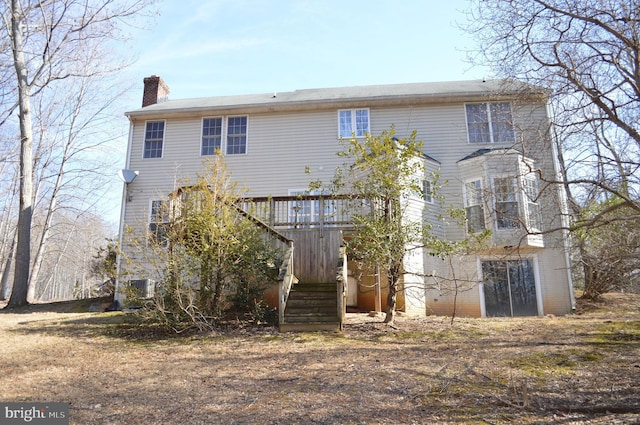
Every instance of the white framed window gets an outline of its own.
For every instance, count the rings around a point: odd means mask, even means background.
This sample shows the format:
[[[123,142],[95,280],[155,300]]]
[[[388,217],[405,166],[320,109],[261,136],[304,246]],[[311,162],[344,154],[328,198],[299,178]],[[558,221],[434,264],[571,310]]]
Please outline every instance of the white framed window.
[[[241,154],[246,154],[247,150],[247,125],[248,117],[246,116],[227,117],[227,127],[226,150],[226,155]]]
[[[163,150],[165,127],[165,120],[160,121],[147,121],[145,124],[145,130],[143,148],[143,158],[147,159],[150,158],[162,158],[163,154]]]
[[[520,227],[520,219],[517,195],[516,177],[494,177],[493,183],[497,229],[514,229]]]
[[[365,109],[347,109],[338,111],[338,123],[339,137],[343,138],[360,137],[364,137],[366,133],[370,133],[370,128],[369,109],[363,108]]]
[[[469,143],[492,143],[515,142],[515,137],[510,103],[506,102],[496,102],[494,103],[474,103],[465,105],[468,134],[468,139]]]
[[[219,117],[203,118],[202,123],[201,148],[201,155],[204,156],[214,155],[217,151],[223,152],[227,155],[247,154],[247,148],[248,116],[230,116],[225,118]]]
[[[542,230],[542,224],[541,213],[538,200],[539,195],[538,182],[535,177],[526,177],[523,179],[524,195],[526,206],[528,224],[530,229],[539,231]]]
[[[162,246],[166,246],[168,243],[167,227],[170,220],[170,202],[166,200],[150,200],[148,224],[149,234],[149,241]]]
[[[468,232],[473,233],[480,232],[486,229],[483,195],[482,181],[480,179],[465,181],[463,194],[466,218],[467,218],[467,228]]]
[[[202,121],[202,128],[201,151],[201,156],[214,155],[218,150],[222,152],[222,137],[223,119],[219,116],[214,118],[204,118]]]
[[[430,180],[425,179],[424,181],[423,179],[423,198],[425,202],[432,204],[433,202],[433,189],[432,184]]]

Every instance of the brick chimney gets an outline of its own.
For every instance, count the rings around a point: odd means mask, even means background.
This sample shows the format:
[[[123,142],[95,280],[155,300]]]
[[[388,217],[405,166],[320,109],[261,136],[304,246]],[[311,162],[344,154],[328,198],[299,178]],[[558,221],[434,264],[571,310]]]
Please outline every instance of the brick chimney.
[[[144,79],[144,90],[143,94],[142,107],[144,107],[166,101],[169,93],[169,88],[166,84],[158,75],[153,75]]]

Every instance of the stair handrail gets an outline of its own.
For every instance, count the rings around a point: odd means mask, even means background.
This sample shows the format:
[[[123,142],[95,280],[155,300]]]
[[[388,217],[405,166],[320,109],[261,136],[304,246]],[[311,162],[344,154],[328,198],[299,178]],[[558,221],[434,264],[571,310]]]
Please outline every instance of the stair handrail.
[[[279,288],[278,309],[279,323],[281,324],[285,323],[285,316],[284,314],[291,289],[293,284],[297,282],[297,279],[294,274],[293,263],[293,258],[294,246],[293,241],[291,241],[288,248],[284,254],[278,278]]]
[[[266,223],[246,211],[238,205],[234,204],[235,209],[242,215],[270,234],[288,245],[281,262],[278,278],[278,309],[279,323],[285,323],[284,314],[292,285],[298,281],[294,274],[293,260],[294,250],[294,241],[276,230]]]
[[[289,245],[293,245],[293,240],[287,237],[260,219],[249,213],[237,204],[233,204],[233,206],[237,211],[239,213],[267,232],[271,234],[281,241]]]

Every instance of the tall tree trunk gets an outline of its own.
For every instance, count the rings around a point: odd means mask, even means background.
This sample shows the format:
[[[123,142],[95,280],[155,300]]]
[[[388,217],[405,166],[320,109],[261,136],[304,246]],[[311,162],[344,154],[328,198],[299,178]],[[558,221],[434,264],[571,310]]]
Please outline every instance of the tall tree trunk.
[[[31,236],[31,227],[33,212],[33,164],[32,157],[33,153],[32,122],[30,106],[30,88],[27,78],[27,70],[23,50],[22,27],[21,29],[22,19],[19,0],[11,0],[11,30],[13,61],[16,72],[18,91],[20,133],[21,137],[19,188],[20,194],[18,223],[17,228],[18,235],[17,240],[16,258],[13,288],[8,307],[17,307],[28,304],[27,296],[29,283]]]
[[[7,201],[8,205],[8,208],[2,218],[2,246],[8,247],[8,251],[6,254],[6,260],[4,260],[4,266],[0,275],[0,300],[5,300],[9,298],[11,289],[9,282],[9,277],[12,269],[12,265],[15,259],[15,254],[17,239],[17,233],[16,228],[11,218],[16,193],[14,185],[18,184],[14,175],[11,191],[11,195]]]
[[[394,265],[388,270],[389,276],[388,275],[389,285],[389,292],[387,296],[387,305],[385,318],[383,323],[393,324],[395,318],[397,297],[398,287],[398,283],[400,276],[400,266]]]
[[[7,256],[6,260],[0,279],[0,300],[6,300],[9,296],[10,292],[9,281],[9,277],[11,269],[12,264],[15,258],[15,251],[17,240],[17,232],[13,236],[11,243],[9,252]]]

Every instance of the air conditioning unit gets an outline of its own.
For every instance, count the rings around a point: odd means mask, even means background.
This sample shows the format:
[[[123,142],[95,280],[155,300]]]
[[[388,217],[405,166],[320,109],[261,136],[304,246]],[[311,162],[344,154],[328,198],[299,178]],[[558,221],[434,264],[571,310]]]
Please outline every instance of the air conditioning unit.
[[[137,280],[130,280],[130,286],[136,290],[140,298],[146,299],[153,298],[155,293],[155,281],[152,279],[141,279]]]

